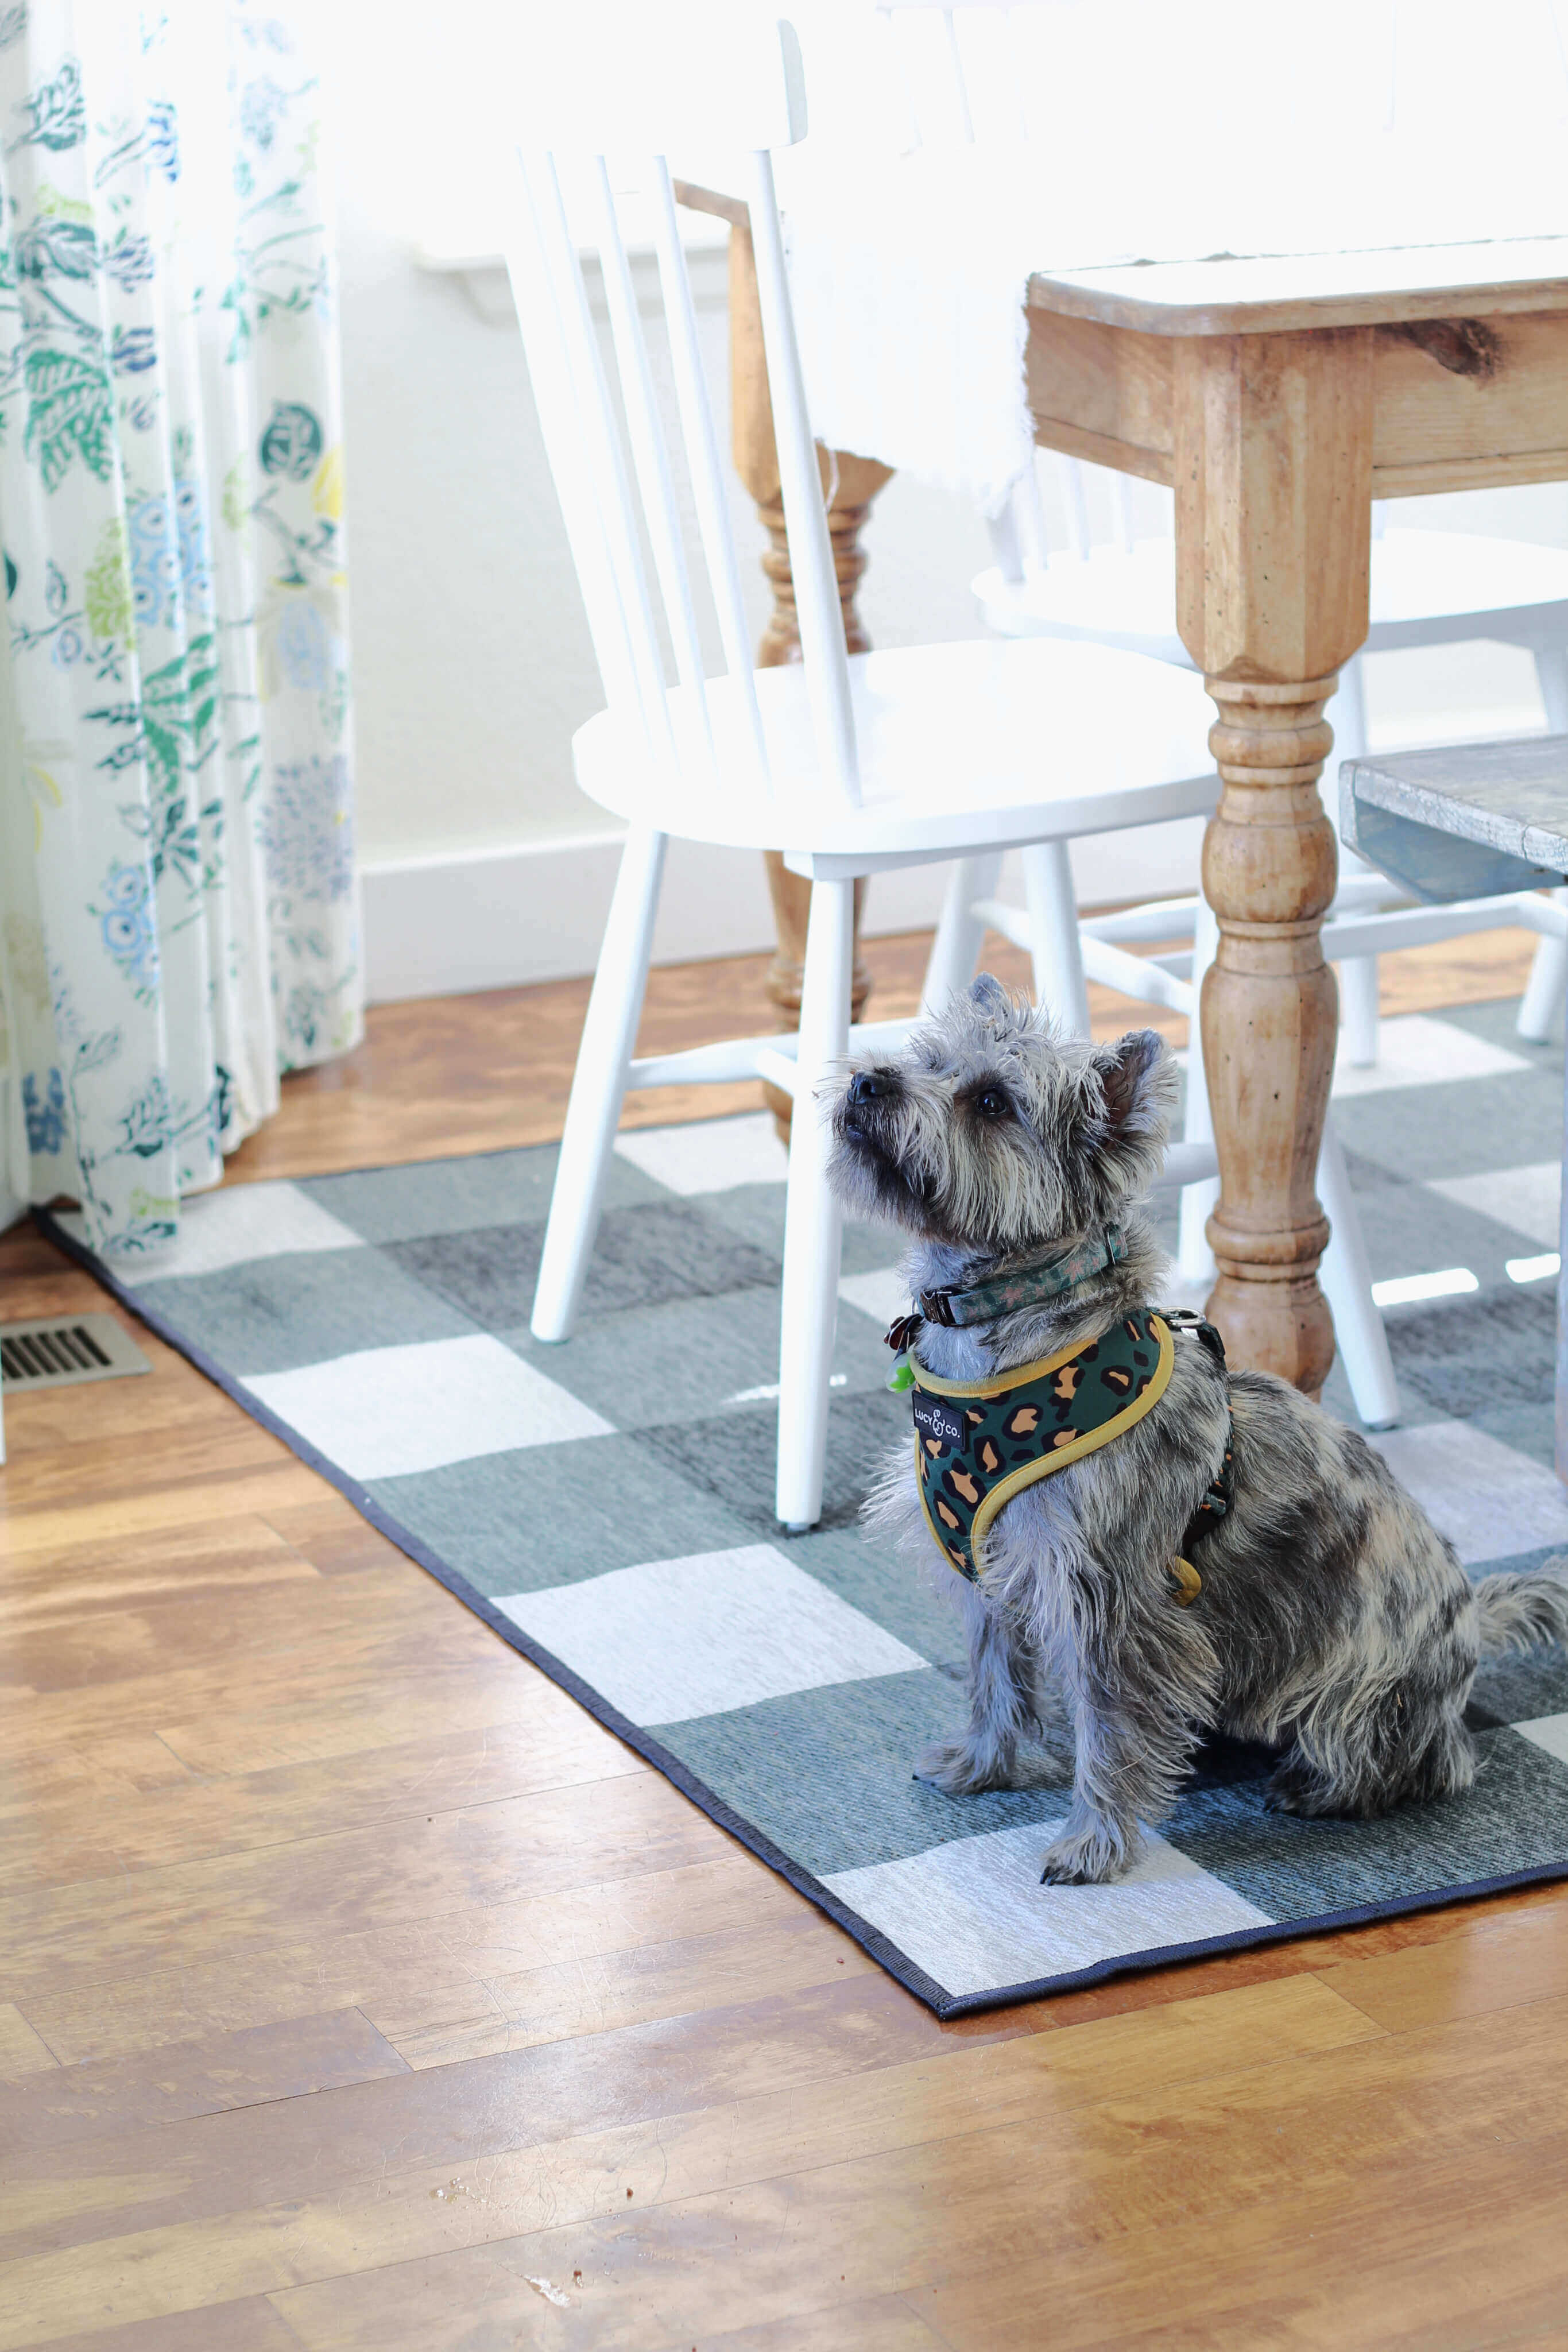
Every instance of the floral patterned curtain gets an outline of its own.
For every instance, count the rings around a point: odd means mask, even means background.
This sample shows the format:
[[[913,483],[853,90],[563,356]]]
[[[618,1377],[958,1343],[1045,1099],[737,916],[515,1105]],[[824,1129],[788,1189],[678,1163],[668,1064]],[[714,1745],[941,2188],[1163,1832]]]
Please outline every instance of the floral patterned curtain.
[[[181,1196],[219,1181],[224,1158],[277,1106],[279,1074],[342,1052],[361,1034],[361,994],[351,830],[351,759],[332,262],[318,160],[319,90],[298,38],[303,7],[199,0],[0,0],[0,517],[10,642],[0,653],[1,1200],[77,1196],[96,1246],[121,1256],[160,1249],[176,1235]]]

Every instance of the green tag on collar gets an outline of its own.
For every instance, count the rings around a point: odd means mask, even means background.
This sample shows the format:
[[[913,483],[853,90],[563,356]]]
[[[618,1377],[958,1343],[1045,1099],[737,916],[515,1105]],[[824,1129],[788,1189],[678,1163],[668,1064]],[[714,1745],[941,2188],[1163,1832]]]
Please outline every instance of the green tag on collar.
[[[900,1356],[885,1385],[888,1390],[897,1392],[906,1391],[914,1386],[915,1375],[906,1354]]]

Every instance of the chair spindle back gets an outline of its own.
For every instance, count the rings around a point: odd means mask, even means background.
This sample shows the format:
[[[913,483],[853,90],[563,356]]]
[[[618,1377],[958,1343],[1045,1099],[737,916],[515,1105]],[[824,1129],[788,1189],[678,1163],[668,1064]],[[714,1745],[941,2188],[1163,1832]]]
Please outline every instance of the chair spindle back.
[[[726,486],[663,132],[732,145],[737,121],[768,136],[746,150],[745,168],[791,569],[820,778],[832,793],[858,805],[858,765],[842,618],[793,320],[769,148],[804,134],[794,35],[785,23],[765,29],[719,16],[705,59],[713,120],[705,121],[687,79],[660,121],[661,69],[682,66],[620,38],[584,47],[584,18],[573,16],[574,43],[585,62],[556,110],[549,89],[532,100],[529,132],[517,146],[522,196],[507,255],[544,439],[609,705],[637,719],[653,761],[718,778],[718,751],[679,490],[685,479],[727,676],[740,704],[758,785],[768,789],[768,758]],[[674,419],[662,415],[638,292],[618,213],[607,150],[622,173],[626,148],[611,131],[634,134],[637,185],[652,198],[658,292],[675,396]],[[584,272],[585,250],[599,264],[609,321],[609,352],[601,346]],[[668,691],[660,617],[673,650],[679,692]],[[750,79],[737,103],[725,69],[733,64]],[[587,184],[590,237],[574,203],[581,181]]]

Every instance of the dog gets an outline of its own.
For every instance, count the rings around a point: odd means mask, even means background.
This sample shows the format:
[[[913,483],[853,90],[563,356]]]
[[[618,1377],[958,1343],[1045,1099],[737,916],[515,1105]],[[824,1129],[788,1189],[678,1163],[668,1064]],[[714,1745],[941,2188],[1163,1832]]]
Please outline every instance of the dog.
[[[1294,1814],[1365,1817],[1465,1790],[1478,1763],[1463,1714],[1479,1659],[1568,1637],[1568,1559],[1475,1580],[1366,1440],[1274,1375],[1225,1368],[1218,1333],[1147,1318],[1166,1271],[1140,1202],[1160,1168],[1176,1088],[1173,1056],[1146,1029],[1092,1048],[982,974],[967,995],[915,1029],[900,1058],[855,1060],[831,1103],[830,1181],[847,1211],[891,1221],[912,1238],[903,1271],[922,1314],[889,1333],[908,1342],[918,1431],[892,1455],[865,1508],[871,1528],[930,1554],[934,1536],[948,1559],[969,1636],[968,1724],[918,1759],[916,1774],[953,1795],[1014,1786],[1020,1744],[1045,1737],[1055,1702],[1071,1717],[1074,1783],[1067,1819],[1044,1857],[1044,1884],[1103,1883],[1136,1859],[1141,1829],[1167,1814],[1203,1735],[1213,1729],[1278,1751],[1268,1801]],[[963,1455],[965,1430],[982,1422],[985,1386],[1024,1366],[1047,1367],[1017,1425],[1070,1412],[1058,1394],[1112,1376],[1113,1355],[1135,1391],[1112,1436],[1056,1434],[1065,1459],[1012,1472],[1009,1436]],[[969,1559],[961,1543],[968,1506],[999,1468],[1013,1482]]]

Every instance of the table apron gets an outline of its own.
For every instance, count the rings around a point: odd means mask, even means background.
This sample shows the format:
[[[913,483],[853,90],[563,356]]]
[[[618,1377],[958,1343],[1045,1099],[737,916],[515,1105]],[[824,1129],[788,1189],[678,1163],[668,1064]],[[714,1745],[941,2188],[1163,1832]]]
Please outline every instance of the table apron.
[[[1360,330],[1373,341],[1372,495],[1385,498],[1568,478],[1568,312],[1389,323]],[[1034,309],[1026,350],[1026,383],[1038,445],[1169,486],[1174,480],[1174,383],[1184,341],[1233,340],[1170,338]]]

